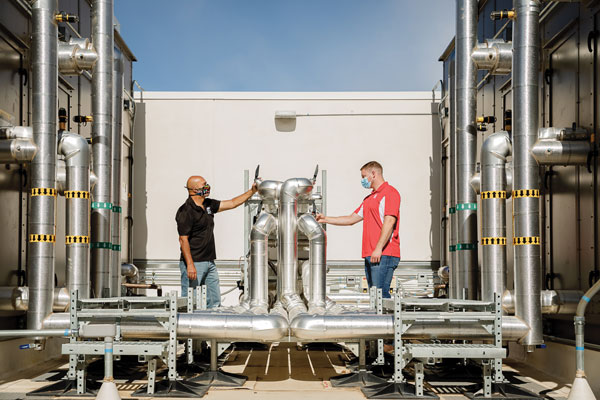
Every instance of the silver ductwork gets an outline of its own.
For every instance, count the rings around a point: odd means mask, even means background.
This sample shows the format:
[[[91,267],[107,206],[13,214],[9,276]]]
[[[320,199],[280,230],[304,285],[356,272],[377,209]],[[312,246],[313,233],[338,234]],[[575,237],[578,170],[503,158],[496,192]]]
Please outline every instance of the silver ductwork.
[[[586,165],[592,150],[592,146],[589,140],[589,133],[585,130],[581,129],[557,128],[549,127],[551,128],[540,128],[538,138],[531,151],[532,155],[539,164],[544,165]]]
[[[58,64],[60,73],[64,75],[79,75],[84,71],[92,69],[98,58],[98,56],[93,46],[87,38],[77,38],[73,37],[67,42],[59,42],[58,47]]]
[[[121,54],[114,56],[113,81],[114,96],[113,103],[113,127],[112,138],[112,177],[111,181],[112,185],[111,245],[111,261],[110,265],[111,273],[111,283],[110,288],[111,296],[121,296],[121,275],[120,271],[121,265],[121,221],[122,217],[121,196],[122,151],[123,136],[122,131],[123,93],[123,60]]]
[[[482,43],[478,43],[473,50],[471,55],[472,59],[475,64],[477,69],[482,70],[488,70],[493,75],[505,75],[511,73],[513,52],[512,49],[512,43],[506,42],[502,39],[489,39]]]
[[[94,120],[92,126],[92,136],[93,170],[99,180],[92,190],[91,219],[91,266],[92,288],[94,297],[110,297],[111,273],[110,267],[112,247],[111,238],[111,216],[112,212],[111,179],[112,159],[111,155],[112,137],[113,56],[114,36],[113,25],[113,0],[92,0],[92,40],[98,54],[98,59],[94,67],[92,77],[92,109]]]
[[[10,139],[8,140],[0,140],[0,163],[4,164],[13,163],[23,163],[30,162],[35,156],[37,152],[37,147],[32,139]]]
[[[0,311],[27,311],[29,307],[29,301],[30,299],[28,287],[0,287]],[[67,288],[55,288],[53,294],[52,310],[55,312],[62,312],[66,311],[69,305],[70,296]]]
[[[90,156],[89,147],[86,139],[79,135],[68,132],[61,132],[57,152],[63,156],[66,164],[66,186],[64,193],[66,200],[66,285],[69,293],[74,289],[78,290],[80,298],[88,298],[90,294],[89,230],[90,188]]]
[[[449,120],[450,128],[449,137],[450,159],[450,201],[449,208],[450,230],[449,239],[450,269],[448,297],[455,299],[460,297],[458,287],[459,283],[458,272],[458,256],[456,251],[456,247],[458,234],[456,208],[456,85],[455,64],[454,60],[450,65],[450,84],[449,91],[450,101]]]
[[[43,320],[52,312],[55,262],[55,232],[56,190],[55,185],[57,149],[57,103],[58,69],[57,49],[58,33],[55,16],[58,11],[58,0],[34,0],[32,7],[32,114],[33,138],[38,150],[31,163],[31,190],[29,202],[30,207],[28,231],[29,235],[28,258],[29,307],[27,317],[27,329],[41,329]]]
[[[322,226],[316,220],[312,214],[303,214],[298,220],[298,228],[308,237],[310,249],[309,253],[310,277],[308,304],[310,313],[321,313],[325,311],[326,303],[326,234]]]
[[[279,197],[278,232],[278,280],[277,285],[278,295],[281,299],[284,295],[293,295],[298,293],[297,286],[298,277],[297,230],[298,200],[307,196],[312,191],[313,185],[309,179],[303,178],[293,178],[285,181],[281,187]]]
[[[522,342],[529,350],[533,350],[533,346],[543,343],[540,295],[541,289],[539,203],[540,178],[538,164],[530,153],[537,139],[539,123],[538,81],[540,68],[540,39],[539,24],[540,0],[514,0],[516,16],[514,23],[513,89],[513,164],[514,168],[513,191],[513,231],[515,283],[515,314],[529,326],[530,330]]]
[[[138,283],[139,275],[139,271],[137,267],[133,264],[129,263],[122,263],[120,268],[121,274],[121,276],[125,277],[129,282],[134,283]]]
[[[507,260],[506,251],[507,240],[506,235],[506,174],[505,167],[508,157],[511,153],[511,144],[508,132],[503,131],[490,134],[481,147],[481,236],[480,242],[482,246],[481,291],[481,299],[485,301],[494,301],[495,295],[504,293],[506,286]]]
[[[249,275],[250,281],[248,284],[250,292],[250,304],[251,310],[255,313],[267,313],[269,304],[268,297],[268,241],[270,234],[274,231],[277,226],[277,220],[273,215],[264,212],[259,215],[257,220],[252,228],[250,236],[250,260],[251,270]]]
[[[456,150],[457,164],[456,175],[456,218],[458,233],[456,248],[457,254],[457,271],[452,275],[456,278],[453,283],[455,295],[460,298],[476,299],[478,295],[477,284],[478,277],[477,264],[477,202],[476,195],[470,185],[470,181],[475,172],[477,139],[476,118],[477,69],[470,55],[477,44],[478,0],[457,0],[456,29],[456,134],[457,138]]]
[[[543,314],[564,314],[571,315],[575,314],[578,302],[583,294],[583,292],[578,290],[542,290],[540,296],[541,308]],[[505,313],[510,314],[514,314],[515,310],[515,300],[514,291],[510,291],[506,290],[502,298],[502,307]]]

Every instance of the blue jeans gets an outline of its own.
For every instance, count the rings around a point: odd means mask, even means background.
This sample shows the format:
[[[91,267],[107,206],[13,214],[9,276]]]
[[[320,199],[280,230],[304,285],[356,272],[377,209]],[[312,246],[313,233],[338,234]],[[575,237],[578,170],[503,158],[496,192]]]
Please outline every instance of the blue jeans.
[[[179,265],[181,274],[181,281],[182,297],[187,297],[189,287],[195,288],[200,285],[206,285],[207,289],[207,307],[211,308],[220,306],[220,299],[221,299],[219,278],[217,269],[215,264],[213,261],[193,262],[197,272],[197,278],[191,281],[189,279],[187,273],[187,267],[185,261],[181,260]]]
[[[371,257],[365,257],[365,272],[369,288],[373,286],[382,289],[382,298],[390,298],[390,285],[395,270],[399,263],[400,259],[401,258],[397,257],[382,255],[379,263],[371,263],[370,261]]]

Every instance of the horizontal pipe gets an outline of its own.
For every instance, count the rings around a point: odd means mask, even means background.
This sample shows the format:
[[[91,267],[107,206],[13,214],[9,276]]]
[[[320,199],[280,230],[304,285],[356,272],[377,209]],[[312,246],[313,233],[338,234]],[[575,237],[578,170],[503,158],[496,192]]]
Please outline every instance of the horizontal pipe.
[[[489,39],[484,42],[476,45],[472,52],[471,57],[478,70],[489,70],[491,75],[505,75],[510,73],[512,68],[512,58],[513,54],[512,49],[512,43],[506,42],[502,39]]]
[[[16,138],[17,139],[0,140],[0,163],[6,164],[9,163],[22,163],[29,162],[33,159],[37,152],[37,147],[32,139]]]
[[[0,311],[27,311],[29,307],[29,287],[0,287]],[[53,311],[58,312],[63,312],[69,307],[69,291],[65,288],[54,288],[53,305]]]
[[[0,330],[0,337],[5,338],[9,337],[13,338],[24,337],[64,337],[69,336],[72,334],[77,334],[76,330],[74,331],[70,329],[52,329],[30,330],[25,329],[23,330]]]
[[[389,314],[380,315],[376,314],[364,314],[348,313],[337,315],[316,315],[302,314],[295,318],[290,325],[291,335],[299,339],[307,340],[340,339],[363,339],[394,338],[393,315]],[[415,323],[402,334],[402,339],[483,339],[491,337],[490,333],[479,324],[467,322],[440,320],[440,323],[431,321]],[[526,335],[529,329],[526,324],[515,317],[506,316],[502,318],[502,330],[503,340],[515,341]]]
[[[575,140],[562,141],[557,139],[539,139],[534,145],[531,152],[536,161],[542,165],[583,165],[587,163],[589,155],[592,149],[591,143],[587,141]]]
[[[238,314],[220,311],[209,312],[182,313],[178,315],[177,335],[181,338],[207,339],[214,338],[242,341],[246,340],[259,341],[280,341],[290,334],[300,340],[339,340],[381,338],[393,338],[393,315],[350,313],[335,315],[313,315],[305,313],[298,314],[289,327],[292,331],[288,333],[288,323],[285,317],[274,313],[266,315]],[[490,334],[480,325],[476,323],[449,321],[432,322],[428,321],[413,324],[402,336],[407,339],[453,339],[470,340],[491,338]],[[168,331],[152,317],[122,319],[121,332],[124,338],[135,339],[159,339],[168,337]],[[521,320],[512,316],[504,316],[502,320],[502,330],[503,340],[516,341],[526,335],[529,329]],[[69,315],[65,313],[54,313],[44,320],[44,329],[67,329],[69,325]]]
[[[542,314],[566,314],[571,315],[575,314],[578,303],[582,296],[583,292],[578,290],[543,290],[541,293]],[[514,293],[511,289],[504,292],[502,303],[503,310],[507,313],[514,314],[515,310],[514,301],[515,303]]]

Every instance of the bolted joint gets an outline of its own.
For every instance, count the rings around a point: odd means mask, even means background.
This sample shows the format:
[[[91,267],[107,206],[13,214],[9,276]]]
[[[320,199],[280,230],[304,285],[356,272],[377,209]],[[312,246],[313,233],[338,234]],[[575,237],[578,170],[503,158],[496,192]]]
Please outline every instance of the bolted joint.
[[[89,122],[93,122],[93,116],[89,115],[77,115],[73,117],[73,120],[74,122],[79,124],[80,123],[86,124]]]
[[[496,21],[496,20],[509,19],[514,20],[516,16],[516,14],[514,10],[508,10],[504,10],[496,11],[492,11],[490,14],[490,19]]]
[[[57,14],[56,13],[55,18],[56,22],[60,22],[75,23],[79,22],[79,18],[77,15],[69,14],[65,12],[61,12]]]

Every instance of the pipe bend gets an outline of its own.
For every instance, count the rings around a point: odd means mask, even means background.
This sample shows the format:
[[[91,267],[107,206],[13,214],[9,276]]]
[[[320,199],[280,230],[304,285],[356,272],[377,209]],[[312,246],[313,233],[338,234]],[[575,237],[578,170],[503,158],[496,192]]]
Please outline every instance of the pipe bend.
[[[481,149],[482,161],[482,165],[501,164],[505,164],[508,156],[511,155],[512,149],[512,145],[507,131],[499,131],[491,134],[484,142]]]
[[[321,243],[325,243],[326,239],[326,233],[321,224],[316,221],[315,217],[311,214],[304,214],[298,218],[298,228],[306,235],[310,242]]]
[[[121,275],[128,278],[134,282],[132,283],[137,283],[138,281],[139,271],[138,269],[134,264],[130,263],[122,263],[121,266]]]
[[[280,200],[285,203],[294,202],[299,198],[302,198],[310,194],[313,188],[313,183],[309,179],[303,178],[292,178],[285,181],[281,187]]]
[[[88,167],[89,165],[90,156],[89,147],[86,139],[79,135],[69,132],[62,132],[58,144],[58,153],[64,156],[67,167]]]
[[[269,213],[263,212],[259,216],[252,228],[250,236],[251,241],[260,240],[265,240],[277,226],[277,220],[273,215]]]
[[[269,180],[265,180],[260,183],[258,187],[258,193],[262,200],[268,202],[276,202],[279,200],[281,188],[283,183],[279,181]]]

